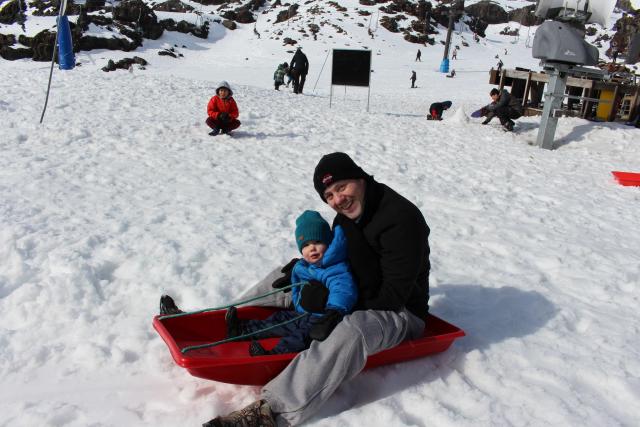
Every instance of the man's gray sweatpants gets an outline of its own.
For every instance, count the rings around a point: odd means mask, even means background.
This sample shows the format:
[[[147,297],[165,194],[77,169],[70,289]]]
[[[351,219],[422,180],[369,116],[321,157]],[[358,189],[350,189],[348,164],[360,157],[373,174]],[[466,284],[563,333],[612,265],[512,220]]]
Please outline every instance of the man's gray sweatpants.
[[[404,310],[398,312],[373,310],[362,310],[346,316],[324,342],[313,341],[309,349],[299,353],[279,375],[263,387],[262,396],[270,405],[279,426],[297,425],[311,417],[342,383],[355,377],[364,367],[368,356],[393,347],[406,339],[413,339],[422,336],[425,324],[423,320]],[[242,298],[255,296],[272,291],[271,283],[283,274],[276,269],[242,295]],[[258,305],[280,307],[289,307],[291,294],[278,293],[251,304]]]

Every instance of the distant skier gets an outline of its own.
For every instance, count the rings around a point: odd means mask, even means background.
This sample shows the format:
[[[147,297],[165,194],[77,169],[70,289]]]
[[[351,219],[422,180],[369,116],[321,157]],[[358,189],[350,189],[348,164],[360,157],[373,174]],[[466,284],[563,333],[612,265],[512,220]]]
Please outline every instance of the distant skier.
[[[411,88],[415,88],[415,82],[417,79],[416,72],[414,71],[412,71],[412,74],[410,78],[411,82]]]
[[[501,59],[500,58],[497,64],[497,71],[500,72],[504,64],[503,63]]]
[[[456,74],[456,73],[455,69],[452,69],[448,75],[445,76],[448,78],[454,78]]]
[[[447,110],[451,107],[452,103],[451,101],[445,101],[443,102],[438,102],[432,103],[429,109],[430,112],[428,116],[431,120],[442,120],[443,111]]]
[[[455,47],[452,52],[452,60],[457,59],[457,51],[458,51],[457,47]]]
[[[293,80],[293,92],[297,94],[302,94],[304,85],[308,71],[309,64],[306,55],[302,51],[301,47],[298,47],[290,63],[290,67],[291,73]]]
[[[494,117],[498,117],[505,131],[512,131],[515,124],[513,120],[521,117],[523,112],[521,100],[510,95],[506,89],[500,90],[494,88],[491,90],[490,95],[492,102],[484,107],[480,111],[480,115],[487,118],[481,123],[484,125],[488,124]]]
[[[216,94],[210,100],[207,107],[208,117],[206,123],[212,130],[208,135],[215,136],[221,132],[227,134],[239,127],[241,123],[237,119],[239,116],[239,111],[236,103],[232,96],[233,94],[229,84],[225,81],[221,81],[216,90]]]
[[[275,90],[279,90],[279,87],[284,84],[285,68],[287,67],[287,63],[286,62],[282,64],[279,64],[275,72],[273,77],[274,81]]]
[[[416,62],[419,61],[421,62],[421,51],[422,50],[418,49],[415,60]]]

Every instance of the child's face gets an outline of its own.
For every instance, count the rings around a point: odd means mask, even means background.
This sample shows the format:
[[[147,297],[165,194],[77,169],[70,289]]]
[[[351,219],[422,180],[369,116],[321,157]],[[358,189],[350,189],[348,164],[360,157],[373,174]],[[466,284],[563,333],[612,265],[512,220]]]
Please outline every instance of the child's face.
[[[327,244],[317,241],[309,241],[302,249],[302,255],[304,260],[311,264],[314,264],[322,260],[322,258],[327,248]]]
[[[229,95],[229,90],[226,88],[220,88],[218,91],[218,96],[223,99],[228,97]]]

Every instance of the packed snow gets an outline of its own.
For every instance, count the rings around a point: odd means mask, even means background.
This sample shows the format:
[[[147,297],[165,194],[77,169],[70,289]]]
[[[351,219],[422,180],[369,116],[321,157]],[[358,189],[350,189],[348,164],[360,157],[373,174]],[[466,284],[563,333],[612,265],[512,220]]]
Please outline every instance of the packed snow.
[[[295,218],[305,209],[319,210],[329,221],[334,216],[312,188],[312,169],[324,153],[346,151],[367,171],[417,204],[431,227],[431,312],[466,331],[447,351],[434,356],[368,371],[342,386],[308,426],[633,426],[640,420],[640,265],[639,188],[616,185],[611,170],[640,171],[640,131],[627,125],[563,118],[558,123],[556,151],[540,150],[535,144],[540,117],[518,119],[515,133],[504,133],[496,120],[486,127],[468,114],[489,102],[488,71],[501,57],[507,67],[538,68],[524,40],[498,34],[504,25],[488,27],[487,38],[476,44],[469,32],[455,33],[453,43],[469,42],[450,65],[458,73],[452,80],[438,72],[443,46],[422,47],[422,62],[414,62],[417,46],[379,27],[372,41],[364,28],[353,26],[348,35],[301,43],[311,63],[304,96],[273,88],[272,76],[277,64],[291,59],[293,49],[267,37],[255,38],[249,24],[231,32],[215,25],[207,41],[169,32],[135,52],[80,51],[73,71],[54,70],[51,96],[43,124],[39,124],[50,67],[47,63],[0,61],[0,368],[0,426],[194,426],[249,403],[257,397],[260,388],[225,384],[195,378],[176,365],[151,324],[161,294],[172,294],[183,309],[196,309],[229,303],[269,271],[298,254],[293,236]],[[367,48],[373,51],[370,101],[366,88],[334,87],[330,106],[330,48]],[[205,106],[221,79],[231,82],[243,126],[229,136],[208,137]],[[120,59],[134,54],[149,60],[147,70],[101,72],[108,59]],[[442,122],[425,120],[431,101],[453,101]],[[184,58],[160,57],[157,51],[177,45]],[[410,89],[410,70],[416,70],[418,89]]]

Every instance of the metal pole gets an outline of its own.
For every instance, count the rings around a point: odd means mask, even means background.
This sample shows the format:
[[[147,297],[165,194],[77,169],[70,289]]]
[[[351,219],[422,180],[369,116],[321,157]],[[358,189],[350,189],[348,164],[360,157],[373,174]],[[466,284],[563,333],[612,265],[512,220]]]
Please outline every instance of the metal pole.
[[[51,65],[46,95],[45,102],[42,113],[41,112],[40,124],[42,123],[47,107],[51,84],[52,78],[53,69],[55,61],[55,55],[56,57],[58,43],[59,27],[57,27],[56,34],[54,41],[54,46]],[[64,11],[67,5],[66,0],[60,0],[60,6],[59,13],[57,21],[59,24],[60,18],[64,15]]]
[[[554,137],[557,125],[558,118],[556,116],[556,110],[560,109],[564,95],[567,81],[567,73],[554,68],[549,71],[549,79],[547,93],[546,91],[540,126],[537,137],[537,144],[540,148],[549,149],[553,149]]]
[[[315,84],[314,85],[313,91],[315,94],[316,87],[318,83],[319,79],[320,78],[325,65],[331,51],[328,51],[327,55],[324,61],[317,79]]]

